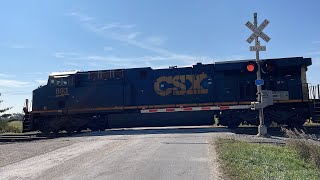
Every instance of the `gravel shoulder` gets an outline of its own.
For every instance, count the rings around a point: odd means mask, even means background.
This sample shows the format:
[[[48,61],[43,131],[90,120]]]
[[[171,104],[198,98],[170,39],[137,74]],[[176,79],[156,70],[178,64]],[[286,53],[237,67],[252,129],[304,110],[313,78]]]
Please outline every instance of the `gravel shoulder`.
[[[44,140],[28,142],[24,142],[4,143],[0,144],[0,167],[1,167],[26,159],[56,150],[57,149],[68,146],[76,142],[76,141],[72,140],[65,138],[67,139],[62,139],[56,140],[58,139],[50,140]]]

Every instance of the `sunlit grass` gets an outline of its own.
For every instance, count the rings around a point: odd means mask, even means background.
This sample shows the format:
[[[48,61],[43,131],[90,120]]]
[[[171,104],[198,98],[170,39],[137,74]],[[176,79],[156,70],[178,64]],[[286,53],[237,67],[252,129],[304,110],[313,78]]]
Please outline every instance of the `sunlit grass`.
[[[222,164],[222,168],[230,179],[303,179],[320,179],[320,173],[315,164],[311,162],[304,161],[295,150],[287,146],[281,146],[266,144],[261,144],[251,143],[230,139],[217,139],[216,144],[217,150]]]
[[[22,121],[12,121],[8,122],[8,125],[14,127],[18,128],[18,129],[22,130]]]
[[[22,122],[20,121],[10,121],[12,122],[5,121],[1,120],[3,121],[0,121],[0,133],[4,133],[9,132],[14,133],[18,133],[22,132]]]

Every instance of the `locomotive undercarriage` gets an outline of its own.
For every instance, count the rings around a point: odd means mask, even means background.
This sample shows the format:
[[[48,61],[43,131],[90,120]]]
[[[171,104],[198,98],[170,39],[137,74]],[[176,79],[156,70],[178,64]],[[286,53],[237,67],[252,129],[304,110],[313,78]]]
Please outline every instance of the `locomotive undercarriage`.
[[[43,133],[47,134],[51,132],[56,133],[57,133],[64,130],[65,131],[69,133],[79,132],[83,130],[89,129],[93,131],[102,131],[109,127],[108,126],[106,118],[106,116],[93,114],[86,115],[80,114],[82,115],[67,115],[61,116],[63,115],[53,116],[37,116],[33,118],[33,124],[34,128],[39,130]]]
[[[219,125],[227,126],[230,128],[235,128],[242,124],[259,125],[258,114],[257,110],[244,109],[242,110],[224,110],[220,112],[216,111],[203,111],[168,113],[146,114],[143,116],[137,112],[114,112],[114,114],[107,113],[60,115],[47,115],[33,114],[32,123],[33,130],[39,130],[44,133],[51,133],[49,132],[57,133],[60,131],[67,131],[68,133],[79,132],[83,130],[89,129],[93,131],[102,131],[109,128],[122,127],[160,126],[175,125],[211,125],[214,123],[213,116],[214,113],[219,120]],[[308,107],[308,103],[291,103],[289,104],[278,104],[264,108],[265,120],[265,125],[270,126],[272,122],[274,122],[280,125],[287,125],[290,127],[301,127],[309,117]]]
[[[308,103],[298,103],[294,105],[292,104],[289,105],[287,104],[276,105],[268,107],[264,109],[264,122],[266,126],[270,126],[273,121],[279,125],[288,125],[288,127],[302,127],[306,120],[310,118],[308,110]],[[227,126],[230,128],[237,128],[240,124],[244,124],[259,125],[258,110],[252,111],[254,110],[225,110],[218,114],[219,121],[219,125]]]

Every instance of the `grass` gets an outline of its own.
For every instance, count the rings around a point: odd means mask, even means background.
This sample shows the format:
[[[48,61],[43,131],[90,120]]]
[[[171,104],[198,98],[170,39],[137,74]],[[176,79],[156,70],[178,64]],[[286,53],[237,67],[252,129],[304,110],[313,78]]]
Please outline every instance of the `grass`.
[[[8,122],[8,125],[14,127],[18,128],[18,129],[22,130],[22,121],[12,121]]]
[[[320,172],[316,165],[312,162],[305,161],[294,148],[287,146],[280,146],[268,144],[258,144],[245,142],[232,139],[217,139],[216,145],[220,160],[221,160],[222,168],[230,179],[243,179],[247,180],[252,179],[320,179]]]
[[[314,141],[318,141],[318,137],[315,135],[311,135],[306,133],[302,130],[292,129],[288,129],[282,128],[282,131],[284,131],[286,136],[290,138],[287,142],[287,146],[296,151],[303,160],[307,162],[311,162],[317,166],[320,171],[320,147],[314,143],[316,142]]]
[[[10,122],[2,120],[1,122],[0,120],[0,133],[12,132],[13,133],[21,133],[22,131],[22,123],[21,121],[17,122],[18,121],[12,121]]]

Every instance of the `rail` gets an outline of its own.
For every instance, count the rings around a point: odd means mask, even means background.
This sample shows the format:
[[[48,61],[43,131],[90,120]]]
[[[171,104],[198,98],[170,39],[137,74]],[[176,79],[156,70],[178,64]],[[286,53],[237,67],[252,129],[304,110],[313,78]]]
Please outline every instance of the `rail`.
[[[0,142],[13,142],[28,141],[41,140],[59,138],[64,137],[68,137],[74,135],[83,133],[87,133],[86,132],[82,132],[70,134],[71,133],[61,132],[57,134],[53,133],[49,134],[43,134],[39,132],[29,132],[27,133],[18,133],[0,134]]]
[[[23,134],[18,133],[16,134],[0,134],[0,142],[9,142],[26,141],[31,141],[35,140],[48,139],[48,137],[42,136],[38,133],[21,133]]]

